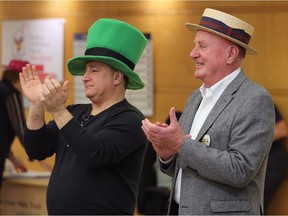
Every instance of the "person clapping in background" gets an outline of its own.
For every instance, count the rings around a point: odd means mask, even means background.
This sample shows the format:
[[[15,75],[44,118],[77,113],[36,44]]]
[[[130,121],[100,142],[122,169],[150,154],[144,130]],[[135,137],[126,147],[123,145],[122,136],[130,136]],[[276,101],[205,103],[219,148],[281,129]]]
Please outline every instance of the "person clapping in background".
[[[9,66],[4,66],[2,77],[0,84],[0,129],[1,127],[0,134],[0,189],[2,185],[3,175],[5,167],[5,163],[7,158],[11,161],[14,167],[17,172],[25,172],[28,170],[23,160],[11,151],[11,146],[16,136],[19,140],[23,146],[23,139],[25,120],[24,106],[23,101],[22,90],[18,73],[22,71],[22,67],[29,63],[28,61],[14,59],[10,61]],[[45,162],[39,161],[41,166],[43,165],[45,169],[49,168]]]

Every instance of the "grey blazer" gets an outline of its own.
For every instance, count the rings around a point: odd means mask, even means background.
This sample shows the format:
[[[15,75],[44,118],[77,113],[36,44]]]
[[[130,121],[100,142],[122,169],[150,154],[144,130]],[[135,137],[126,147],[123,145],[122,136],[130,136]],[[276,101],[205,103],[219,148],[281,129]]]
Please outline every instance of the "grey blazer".
[[[195,141],[189,138],[184,140],[180,151],[169,166],[161,164],[162,171],[169,175],[173,176],[172,191],[170,195],[169,210],[173,194],[176,179],[180,166],[182,169],[181,194],[179,208],[179,214],[182,215],[241,214],[247,215],[256,214],[263,214],[263,201],[264,179],[266,170],[267,156],[271,146],[273,138],[275,123],[275,114],[273,102],[269,93],[262,87],[249,80],[241,70],[239,75],[229,84],[212,109],[202,127]],[[196,112],[202,99],[200,91],[196,90],[190,97],[179,121],[183,131],[186,135],[190,132],[191,126]],[[211,138],[207,145],[207,137]],[[206,144],[204,144],[204,135],[206,140]]]

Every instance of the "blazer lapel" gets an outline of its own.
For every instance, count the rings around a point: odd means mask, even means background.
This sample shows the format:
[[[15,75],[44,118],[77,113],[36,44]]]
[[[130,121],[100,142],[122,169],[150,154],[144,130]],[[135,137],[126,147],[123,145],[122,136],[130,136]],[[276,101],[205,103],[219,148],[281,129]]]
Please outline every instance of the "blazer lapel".
[[[189,101],[187,104],[186,109],[188,109],[186,115],[182,115],[180,119],[180,124],[182,127],[182,129],[184,134],[189,134],[191,129],[194,118],[197,111],[199,107],[202,100],[202,96],[200,91],[198,90],[195,94],[194,96],[191,96]]]
[[[211,126],[224,109],[230,102],[233,98],[234,93],[237,91],[246,78],[242,70],[238,75],[227,87],[222,94],[209,114],[197,136],[196,140],[200,140],[205,134],[206,132]]]

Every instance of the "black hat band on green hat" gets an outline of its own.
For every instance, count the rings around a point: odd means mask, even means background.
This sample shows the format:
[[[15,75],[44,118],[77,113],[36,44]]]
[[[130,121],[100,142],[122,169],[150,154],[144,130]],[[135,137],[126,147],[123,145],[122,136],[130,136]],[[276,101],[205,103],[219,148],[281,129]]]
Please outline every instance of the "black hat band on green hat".
[[[134,70],[135,66],[136,65],[124,56],[119,53],[107,48],[98,47],[94,47],[89,49],[88,48],[85,52],[85,55],[101,56],[105,56],[114,58],[122,62],[128,66],[131,70]]]

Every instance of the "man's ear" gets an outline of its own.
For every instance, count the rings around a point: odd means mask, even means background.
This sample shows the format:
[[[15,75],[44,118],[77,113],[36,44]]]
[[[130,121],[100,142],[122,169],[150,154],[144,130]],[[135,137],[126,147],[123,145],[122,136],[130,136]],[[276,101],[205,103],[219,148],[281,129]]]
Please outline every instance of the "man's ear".
[[[229,46],[228,51],[227,64],[230,64],[234,62],[238,56],[239,54],[239,48],[236,46]]]
[[[114,73],[114,80],[117,80],[118,77],[120,72],[118,71]]]
[[[119,77],[121,80],[124,79],[124,75],[121,71],[117,71],[116,73],[115,71],[114,80],[117,80]]]

